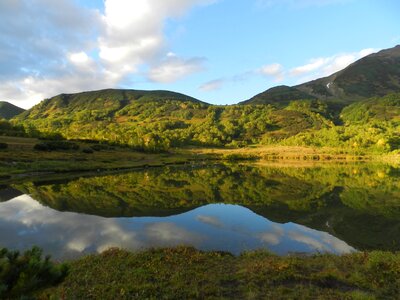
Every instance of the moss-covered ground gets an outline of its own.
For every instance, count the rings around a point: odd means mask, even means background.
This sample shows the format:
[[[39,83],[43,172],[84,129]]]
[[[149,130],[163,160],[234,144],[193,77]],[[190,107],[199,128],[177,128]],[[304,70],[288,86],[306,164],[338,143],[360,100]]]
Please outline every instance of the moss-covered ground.
[[[90,255],[69,263],[69,273],[60,285],[40,291],[35,295],[40,299],[210,299],[398,299],[400,288],[400,254],[387,252],[354,253],[341,256],[325,254],[310,256],[295,255],[281,257],[262,251],[248,252],[238,256],[220,252],[202,252],[188,247],[176,247],[178,248],[155,249],[134,253],[116,249],[111,249],[101,254]]]

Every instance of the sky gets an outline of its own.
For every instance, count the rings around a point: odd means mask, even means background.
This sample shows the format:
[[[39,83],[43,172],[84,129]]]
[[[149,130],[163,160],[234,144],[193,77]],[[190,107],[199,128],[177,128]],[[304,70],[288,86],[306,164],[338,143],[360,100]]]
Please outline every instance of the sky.
[[[7,101],[24,108],[29,108],[44,99],[63,93],[71,93],[109,88],[119,88],[149,90],[170,90],[183,93],[212,104],[231,104],[246,100],[267,89],[279,85],[294,85],[334,73],[360,58],[371,53],[400,44],[400,1],[396,0],[56,0],[0,0],[0,100]]]

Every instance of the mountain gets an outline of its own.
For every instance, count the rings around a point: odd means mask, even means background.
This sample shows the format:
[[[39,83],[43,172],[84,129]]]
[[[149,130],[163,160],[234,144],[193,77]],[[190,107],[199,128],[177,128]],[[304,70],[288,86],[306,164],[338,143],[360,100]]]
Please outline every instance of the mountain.
[[[189,102],[203,104],[205,103],[186,95],[169,91],[149,91],[120,89],[106,89],[102,90],[92,91],[70,94],[61,94],[43,101],[20,116],[19,119],[34,118],[40,118],[57,115],[68,114],[74,114],[85,111],[91,111],[94,113],[101,111],[104,116],[105,113],[110,115],[122,109],[128,109],[131,105],[155,102],[160,104],[168,101]]]
[[[352,102],[373,97],[380,97],[392,93],[396,93],[400,92],[400,44],[398,46],[369,55],[353,63],[344,69],[329,76],[308,82],[292,87],[283,86],[270,89],[246,101],[241,102],[241,104],[259,104],[263,103],[272,104],[279,104],[293,100],[303,99],[338,100],[344,102]]]
[[[8,120],[20,114],[25,111],[25,110],[12,104],[8,102],[2,101],[0,101],[0,118],[6,119]]]

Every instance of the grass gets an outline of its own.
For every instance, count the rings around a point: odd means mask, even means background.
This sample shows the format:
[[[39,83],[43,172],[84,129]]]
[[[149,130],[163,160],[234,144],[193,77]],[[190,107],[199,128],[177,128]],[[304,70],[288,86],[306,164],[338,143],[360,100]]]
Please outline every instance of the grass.
[[[391,162],[400,162],[400,157],[399,153],[387,154],[383,154],[361,153],[342,150],[338,148],[331,148],[327,147],[321,148],[317,148],[301,146],[269,146],[256,145],[246,148],[233,149],[211,148],[205,148],[191,149],[190,151],[198,155],[213,155],[229,161],[232,157],[241,158],[243,160],[252,160],[257,159],[261,161],[283,161],[287,162],[302,161],[340,162],[368,161]]]
[[[90,255],[69,263],[69,272],[63,283],[57,286],[40,291],[35,295],[40,299],[223,299],[397,299],[400,288],[400,254],[385,252],[354,253],[341,256],[326,254],[307,256],[296,255],[280,257],[264,251],[248,252],[236,257],[228,253],[218,252],[204,252],[186,247],[154,249],[134,253],[112,248],[100,254]]]

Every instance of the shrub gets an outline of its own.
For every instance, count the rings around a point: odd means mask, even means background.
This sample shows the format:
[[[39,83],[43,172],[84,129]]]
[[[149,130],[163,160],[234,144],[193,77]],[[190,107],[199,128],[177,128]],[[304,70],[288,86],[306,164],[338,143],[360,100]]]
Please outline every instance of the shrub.
[[[49,142],[44,142],[36,144],[34,147],[35,150],[42,151],[48,151],[67,150],[77,150],[79,149],[79,145],[75,143],[64,141],[47,141]]]
[[[91,148],[84,148],[82,151],[83,153],[90,154],[94,153],[94,150]]]
[[[42,250],[34,246],[32,249],[28,250],[21,255],[18,251],[12,251],[5,249],[0,249],[0,298],[21,298],[30,294],[35,291],[44,287],[54,285],[60,282],[66,275],[68,270],[66,265],[62,264],[56,265],[50,261],[49,255],[42,259]]]
[[[7,149],[8,148],[8,144],[6,143],[0,143],[0,149]]]
[[[91,149],[95,151],[110,150],[114,149],[110,146],[105,144],[98,144],[90,146]]]

